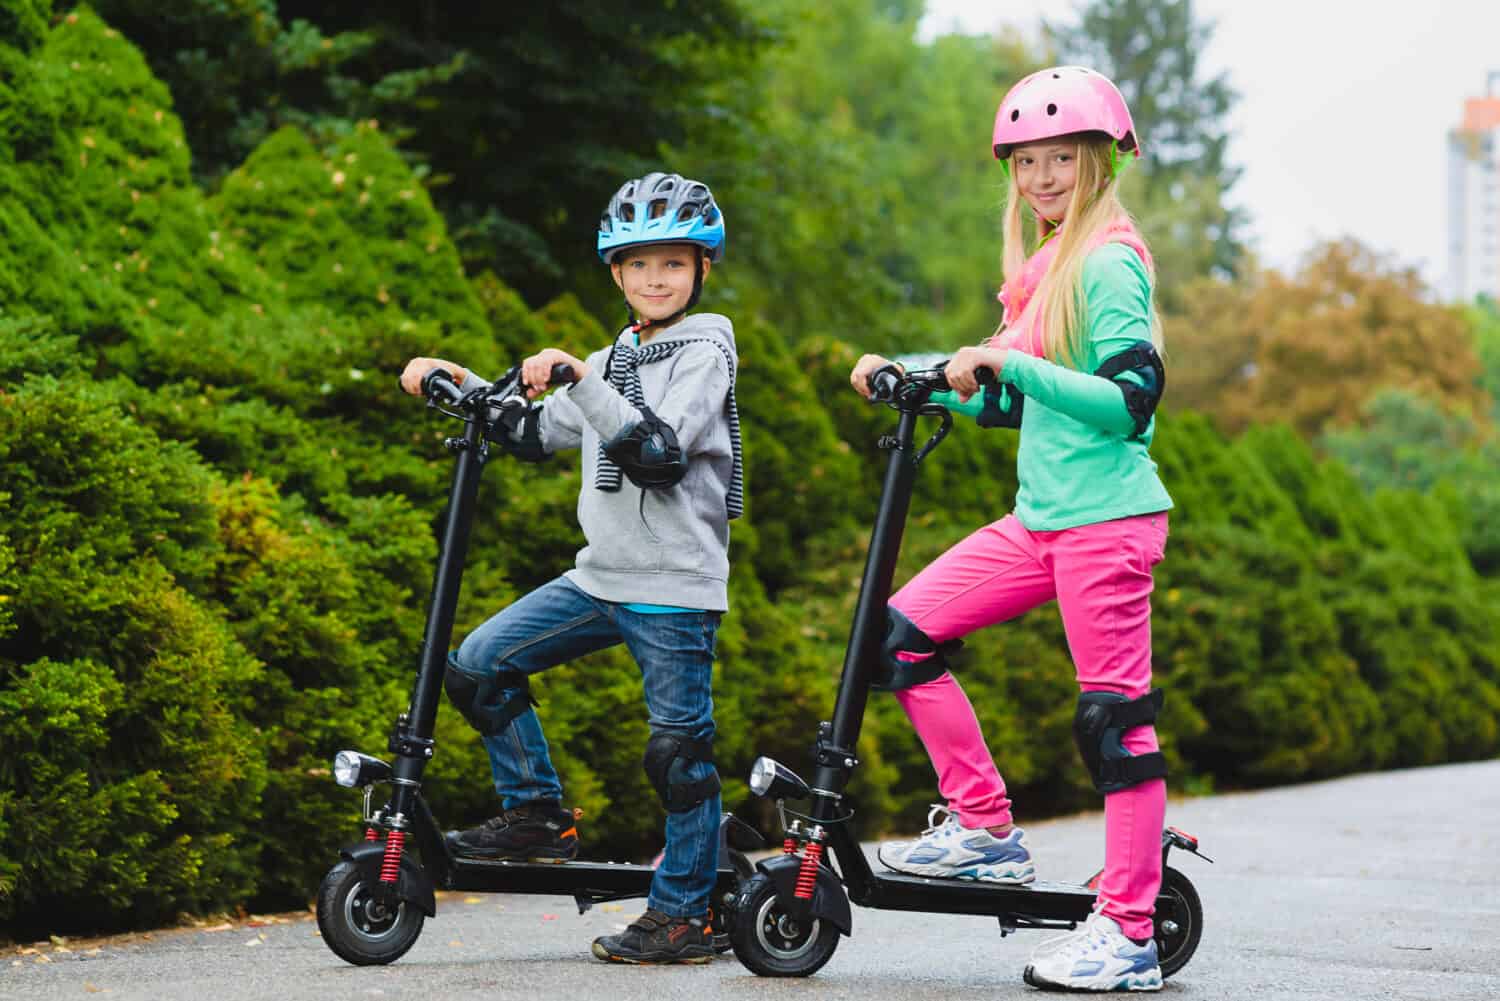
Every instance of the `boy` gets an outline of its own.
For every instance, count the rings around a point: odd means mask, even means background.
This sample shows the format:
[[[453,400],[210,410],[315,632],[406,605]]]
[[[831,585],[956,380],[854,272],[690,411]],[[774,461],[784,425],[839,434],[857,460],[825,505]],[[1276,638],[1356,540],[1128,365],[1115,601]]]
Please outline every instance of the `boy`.
[[[582,448],[584,478],[577,511],[587,542],[573,569],[511,604],[470,634],[450,657],[444,689],[483,737],[504,813],[473,829],[449,834],[449,846],[459,855],[499,859],[565,861],[578,854],[574,813],[561,806],[562,790],[526,686],[528,675],[623,641],[640,667],[651,730],[642,765],[667,809],[665,851],[653,879],[646,913],[621,934],[596,938],[592,952],[603,961],[705,963],[713,957],[708,909],[718,863],[719,778],[713,764],[711,677],[716,629],[727,606],[728,522],[742,512],[741,452],[733,389],[737,359],[731,323],[719,314],[690,314],[713,263],[724,255],[724,220],[707,186],[674,174],[652,173],[621,186],[600,221],[596,246],[629,304],[631,322],[610,346],[581,360],[558,348],[547,348],[522,363],[522,380],[533,399],[545,392],[553,365],[571,365],[576,382],[508,420],[505,447],[522,460],[539,461],[561,448]],[[466,391],[486,384],[456,363],[417,357],[402,372],[403,389],[419,394],[421,378],[434,367],[446,367]]]

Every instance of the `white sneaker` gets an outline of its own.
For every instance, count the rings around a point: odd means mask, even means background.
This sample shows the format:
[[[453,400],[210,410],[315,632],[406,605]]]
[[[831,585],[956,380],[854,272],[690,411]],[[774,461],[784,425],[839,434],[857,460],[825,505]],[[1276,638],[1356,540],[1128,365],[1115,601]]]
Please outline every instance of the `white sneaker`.
[[[1016,884],[1030,883],[1035,877],[1035,869],[1023,831],[1016,827],[1004,837],[996,837],[984,828],[966,829],[945,806],[934,805],[929,813],[929,828],[917,840],[887,842],[880,846],[877,855],[882,863],[893,870],[919,876]]]
[[[1163,982],[1154,940],[1139,946],[1123,935],[1118,924],[1113,919],[1096,912],[1076,931],[1048,940],[1037,947],[1024,974],[1025,982],[1038,988],[1080,991],[1155,991],[1161,989]]]

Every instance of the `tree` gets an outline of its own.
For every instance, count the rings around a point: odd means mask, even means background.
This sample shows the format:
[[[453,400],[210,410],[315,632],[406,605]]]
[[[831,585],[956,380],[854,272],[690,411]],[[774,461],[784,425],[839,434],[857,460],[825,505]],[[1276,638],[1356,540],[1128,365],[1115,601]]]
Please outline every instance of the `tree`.
[[[748,310],[785,329],[794,341],[827,334],[849,338],[872,350],[946,350],[989,334],[1000,316],[994,297],[1001,280],[1001,217],[1006,187],[988,146],[990,124],[1006,84],[1035,66],[1034,59],[1015,40],[947,35],[925,45],[916,37],[921,5],[873,0],[835,0],[813,7],[791,0],[768,0],[760,9],[781,43],[767,50],[752,79],[724,81],[706,95],[713,104],[730,110],[718,125],[672,147],[671,159],[712,182],[730,220],[729,259],[708,300],[729,303],[737,322]]]
[[[1428,493],[1438,489],[1449,503],[1455,522],[1461,527],[1465,547],[1476,570],[1494,576],[1500,568],[1500,443],[1469,415],[1448,413],[1430,399],[1390,388],[1373,396],[1363,407],[1361,426],[1331,430],[1320,441],[1327,451],[1345,463],[1368,491],[1396,487]]]
[[[1475,349],[1481,364],[1480,381],[1482,387],[1497,404],[1492,416],[1500,423],[1500,307],[1495,300],[1482,295],[1467,312],[1474,339]]]
[[[379,120],[419,166],[472,271],[493,267],[533,302],[546,302],[564,290],[565,275],[590,259],[592,233],[601,208],[625,176],[659,168],[658,143],[683,140],[695,130],[713,126],[719,110],[701,100],[700,91],[713,80],[738,78],[764,36],[738,0],[627,2],[623,0],[566,0],[529,6],[522,15],[512,5],[382,2],[338,6],[309,0],[250,0],[245,4],[198,0],[99,0],[98,11],[144,50],[155,73],[168,84],[186,121],[200,179],[216,180],[282,125],[301,125],[325,143],[366,119]]]
[[[1146,226],[1146,235],[1157,244],[1190,246],[1191,272],[1163,272],[1165,303],[1173,306],[1174,286],[1193,275],[1209,274],[1226,278],[1239,274],[1245,251],[1241,234],[1246,218],[1243,210],[1226,206],[1225,199],[1241,172],[1227,162],[1227,117],[1237,97],[1224,73],[1204,79],[1198,61],[1213,34],[1213,24],[1195,19],[1191,0],[1092,0],[1073,22],[1046,22],[1045,30],[1063,61],[1087,65],[1110,77],[1118,85],[1130,108],[1143,149],[1144,202],[1160,221]],[[1192,219],[1190,232],[1178,232],[1172,225],[1178,219]]]
[[[1396,387],[1424,396],[1452,413],[1486,414],[1491,402],[1477,381],[1480,370],[1469,328],[1460,309],[1430,303],[1419,274],[1350,240],[1325,245],[1312,253],[1302,271],[1290,278],[1275,271],[1259,272],[1236,284],[1209,279],[1186,289],[1182,315],[1169,331],[1170,398],[1173,405],[1203,410],[1215,416],[1228,431],[1254,423],[1285,421],[1309,436],[1359,420],[1364,403],[1382,386]]]

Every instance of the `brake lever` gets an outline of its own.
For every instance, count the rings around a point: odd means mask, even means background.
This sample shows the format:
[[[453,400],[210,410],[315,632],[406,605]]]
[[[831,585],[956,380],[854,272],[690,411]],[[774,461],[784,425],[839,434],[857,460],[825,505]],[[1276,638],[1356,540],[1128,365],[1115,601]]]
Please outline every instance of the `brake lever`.
[[[938,404],[926,404],[918,409],[917,413],[921,415],[934,416],[940,416],[942,424],[916,454],[912,461],[915,467],[944,440],[951,431],[954,423],[951,412],[945,407]]]

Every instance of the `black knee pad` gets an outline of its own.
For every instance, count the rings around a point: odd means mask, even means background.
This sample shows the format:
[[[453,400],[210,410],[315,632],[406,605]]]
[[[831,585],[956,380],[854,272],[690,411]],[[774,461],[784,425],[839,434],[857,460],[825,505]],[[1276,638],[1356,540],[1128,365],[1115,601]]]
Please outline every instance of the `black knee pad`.
[[[690,811],[717,793],[721,787],[719,776],[713,765],[711,740],[695,740],[670,733],[654,733],[648,741],[642,766],[667,811],[673,814]],[[695,780],[688,778],[688,770],[692,761],[704,761],[709,764],[710,773],[706,778]]]
[[[477,679],[458,668],[450,655],[445,672],[444,689],[451,703],[481,735],[492,736],[504,731],[515,718],[537,703],[531,696],[527,676],[518,671],[499,672],[488,678]],[[508,699],[505,695],[505,689],[518,689]]]
[[[1152,779],[1165,777],[1167,773],[1165,758],[1160,751],[1135,756],[1124,748],[1122,738],[1126,730],[1154,722],[1163,703],[1164,695],[1162,689],[1153,689],[1145,696],[1132,700],[1116,693],[1100,691],[1080,693],[1073,726],[1075,740],[1098,791],[1105,794],[1125,789]]]
[[[893,607],[887,606],[887,633],[871,687],[882,690],[895,691],[908,688],[934,680],[950,670],[949,656],[962,647],[962,640],[951,640],[938,645],[905,615]],[[905,661],[895,656],[899,652],[919,654],[930,653],[929,657],[920,661]]]

